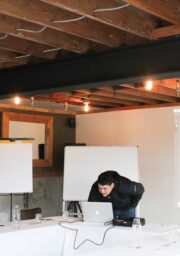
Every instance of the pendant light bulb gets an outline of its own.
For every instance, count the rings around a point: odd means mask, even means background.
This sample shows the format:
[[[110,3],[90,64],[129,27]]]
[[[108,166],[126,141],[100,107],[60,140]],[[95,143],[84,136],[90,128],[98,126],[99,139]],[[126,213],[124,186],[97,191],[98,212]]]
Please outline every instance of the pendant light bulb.
[[[16,96],[14,99],[15,104],[18,105],[20,104],[21,100],[19,96]]]
[[[148,80],[147,82],[146,80],[145,89],[148,91],[152,90],[153,86],[153,81],[152,80]]]
[[[84,102],[84,111],[87,112],[89,111],[89,102],[87,101],[88,102]]]

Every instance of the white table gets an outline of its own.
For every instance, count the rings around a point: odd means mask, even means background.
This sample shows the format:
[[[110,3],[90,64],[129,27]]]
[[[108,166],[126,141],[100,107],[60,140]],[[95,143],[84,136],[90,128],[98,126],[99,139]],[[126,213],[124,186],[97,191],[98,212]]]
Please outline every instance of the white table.
[[[13,227],[12,223],[10,223],[4,227],[0,227],[0,254],[4,256],[26,256],[32,255],[35,256],[59,256],[63,255],[63,247],[65,234],[64,230],[60,229],[58,225],[54,223],[48,223],[32,224],[37,222],[34,220],[30,221],[23,221],[19,230]]]
[[[168,235],[162,234],[153,234],[143,233],[143,239],[141,248],[137,248],[139,249],[133,247],[131,242],[125,243],[121,243],[118,245],[113,246],[103,249],[98,250],[91,252],[82,254],[82,256],[107,256],[111,255],[116,256],[122,255],[131,256],[158,256],[162,255],[171,256],[180,256],[180,239],[176,240],[176,242],[172,242],[168,241]]]
[[[4,256],[25,256],[69,256],[79,255],[94,256],[106,256],[111,254],[115,256],[122,252],[121,255],[126,255],[130,256],[133,255],[154,256],[159,255],[180,256],[180,231],[179,227],[176,227],[177,233],[177,238],[175,243],[169,245],[168,236],[167,229],[161,228],[161,231],[156,230],[156,232],[152,229],[147,227],[143,232],[143,246],[140,250],[132,248],[132,232],[130,228],[115,227],[107,232],[103,246],[97,246],[87,241],[78,249],[74,249],[73,245],[76,231],[63,228],[59,225],[59,221],[63,221],[62,217],[53,217],[52,220],[44,220],[38,224],[35,220],[23,221],[21,222],[21,226],[19,230],[13,229],[13,223],[8,223],[3,227],[0,226],[0,254]],[[63,226],[73,229],[78,229],[78,233],[75,245],[77,247],[86,239],[88,238],[97,243],[102,243],[103,235],[108,226],[88,224],[81,222],[77,222],[75,223],[63,223]],[[67,218],[68,222],[74,220]]]

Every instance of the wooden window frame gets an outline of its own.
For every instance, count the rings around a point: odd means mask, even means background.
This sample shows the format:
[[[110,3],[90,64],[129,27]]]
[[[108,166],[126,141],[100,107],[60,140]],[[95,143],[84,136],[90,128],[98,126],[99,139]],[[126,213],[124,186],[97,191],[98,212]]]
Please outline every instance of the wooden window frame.
[[[53,148],[53,117],[49,116],[41,115],[25,114],[12,112],[3,112],[2,117],[2,137],[4,138],[8,138],[9,136],[9,122],[12,121],[30,122],[37,123],[44,123],[45,125],[45,159],[33,159],[33,167],[48,167],[52,166],[53,162],[52,160]]]

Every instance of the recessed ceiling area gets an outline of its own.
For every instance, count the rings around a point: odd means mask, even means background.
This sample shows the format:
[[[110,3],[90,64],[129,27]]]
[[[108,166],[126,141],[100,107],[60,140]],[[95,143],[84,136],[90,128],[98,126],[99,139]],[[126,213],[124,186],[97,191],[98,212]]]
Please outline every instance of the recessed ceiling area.
[[[169,106],[180,105],[180,99],[179,101],[180,91],[180,78],[171,78],[173,79],[156,80],[152,81],[153,85],[151,90],[146,90],[146,82],[142,83],[121,84],[112,86],[99,87],[91,89],[76,90],[65,92],[57,92],[46,94],[42,94],[31,96],[20,96],[21,101],[19,105],[17,105],[23,109],[23,105],[32,109],[41,108],[48,109],[52,111],[61,110],[65,113],[83,113],[84,111],[85,103],[88,102],[89,108],[88,112],[96,112],[116,110],[131,109],[143,108],[152,107]],[[18,106],[15,105],[14,98],[3,100],[0,101],[1,104],[8,104],[8,106],[16,108]]]
[[[23,79],[19,77],[19,73],[17,73],[16,82],[14,75],[13,79],[16,84],[21,81],[22,87],[24,82],[24,87],[26,91],[26,72],[23,76],[23,69],[34,67],[38,65],[44,66],[48,63],[49,71],[49,79],[46,70],[44,70],[45,81],[48,81],[48,87],[54,86],[53,82],[54,75],[51,71],[51,62],[55,68],[56,62],[62,61],[63,69],[70,58],[77,58],[93,54],[97,57],[94,62],[98,61],[98,56],[112,50],[124,50],[135,47],[141,49],[141,45],[165,41],[172,38],[178,39],[180,32],[180,0],[151,0],[147,1],[139,0],[88,0],[84,1],[78,0],[3,0],[0,7],[0,77],[7,74],[6,83],[0,82],[2,91],[9,86],[9,90],[6,94],[15,94],[16,92],[10,80],[11,74],[10,70],[15,70],[21,67]],[[179,105],[179,75],[168,76],[169,79],[154,78],[152,91],[145,90],[145,79],[133,80],[129,81],[119,82],[115,79],[110,84],[107,77],[103,82],[103,77],[99,77],[102,81],[101,84],[93,84],[96,77],[100,74],[96,74],[91,87],[85,86],[78,86],[77,80],[77,88],[65,89],[58,90],[54,89],[49,92],[38,89],[36,93],[32,93],[20,95],[25,105],[33,107],[43,107],[51,109],[61,109],[65,111],[70,111],[81,112],[84,105],[88,102],[90,108],[89,111],[102,111],[129,108],[145,107],[152,106]],[[161,63],[159,60],[163,55],[169,54],[164,49],[158,57],[158,49],[154,57],[154,62],[157,62],[156,69],[158,69],[158,65],[173,63],[173,59],[170,52],[165,64],[163,57]],[[122,63],[124,70],[133,69],[129,64],[131,55],[130,53],[127,63]],[[139,76],[140,70],[149,62],[148,58],[141,61],[141,65],[137,73]],[[98,65],[94,69],[102,69],[105,74],[107,68],[102,68],[103,61]],[[134,66],[134,70],[137,70],[138,62],[138,55],[135,53],[136,59]],[[84,75],[85,62],[81,64],[82,76]],[[66,80],[70,80],[72,71],[65,75]],[[39,82],[39,78],[34,71],[34,81]],[[74,64],[74,72],[76,73],[76,64]],[[40,77],[43,75],[43,67],[41,71]],[[11,99],[3,101],[11,103]],[[70,65],[70,70],[72,70],[73,65]],[[66,72],[63,72],[58,75],[60,76]],[[52,78],[52,85],[49,83]],[[177,60],[179,53],[177,50]],[[115,69],[114,65],[111,70]]]

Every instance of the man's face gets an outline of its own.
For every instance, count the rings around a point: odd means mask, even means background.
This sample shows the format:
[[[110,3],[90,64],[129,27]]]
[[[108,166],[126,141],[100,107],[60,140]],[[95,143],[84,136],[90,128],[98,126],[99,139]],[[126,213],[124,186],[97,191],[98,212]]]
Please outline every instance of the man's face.
[[[112,191],[114,187],[114,183],[110,184],[112,185],[104,185],[98,184],[98,189],[100,193],[103,197],[107,197]]]

